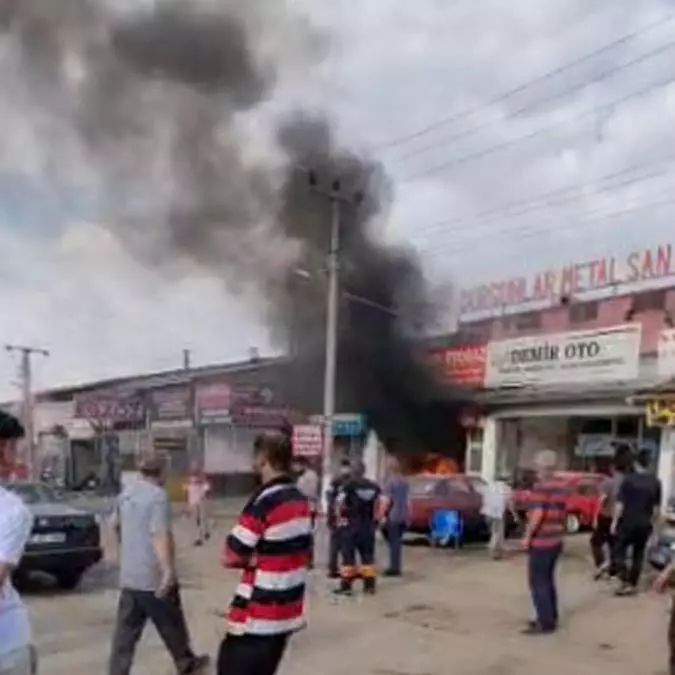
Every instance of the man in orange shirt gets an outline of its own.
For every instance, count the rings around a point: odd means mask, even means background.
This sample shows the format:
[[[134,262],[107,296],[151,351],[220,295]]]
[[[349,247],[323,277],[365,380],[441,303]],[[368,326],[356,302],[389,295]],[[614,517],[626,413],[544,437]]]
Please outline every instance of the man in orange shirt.
[[[535,458],[535,467],[537,478],[532,494],[526,530],[522,543],[529,556],[528,567],[529,585],[536,616],[523,633],[530,635],[540,635],[554,632],[558,626],[558,601],[555,580],[555,570],[563,548],[563,541],[565,530],[565,500],[566,486],[555,478],[555,470],[557,458],[553,451],[543,449]]]

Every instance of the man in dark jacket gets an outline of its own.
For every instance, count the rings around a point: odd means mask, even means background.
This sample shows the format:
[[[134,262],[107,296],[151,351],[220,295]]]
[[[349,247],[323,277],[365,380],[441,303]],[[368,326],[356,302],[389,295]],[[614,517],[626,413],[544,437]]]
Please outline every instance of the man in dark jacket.
[[[350,463],[348,459],[343,459],[340,465],[338,475],[333,478],[327,500],[327,512],[326,517],[329,535],[328,576],[332,579],[336,579],[340,577],[339,568],[339,559],[341,547],[340,538],[341,529],[337,521],[335,508],[336,504],[336,500],[341,488],[350,477]]]
[[[650,451],[642,450],[638,454],[635,464],[635,470],[624,477],[619,489],[611,531],[616,540],[615,549],[616,559],[615,563],[621,584],[617,591],[617,595],[632,595],[636,592],[642,569],[646,548],[660,513],[662,489],[660,481],[649,471],[651,456]],[[631,554],[631,562],[629,567],[626,560],[629,550]]]

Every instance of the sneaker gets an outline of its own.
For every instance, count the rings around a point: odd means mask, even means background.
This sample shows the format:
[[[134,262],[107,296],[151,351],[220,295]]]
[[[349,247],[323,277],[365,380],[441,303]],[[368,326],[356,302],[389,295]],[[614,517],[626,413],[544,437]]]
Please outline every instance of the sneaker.
[[[332,591],[334,595],[349,597],[353,595],[353,589],[350,587],[339,586]]]
[[[522,635],[532,636],[545,635],[551,634],[555,632],[555,627],[543,627],[537,624],[527,626],[526,628],[521,631]]]
[[[637,587],[627,584],[622,584],[615,592],[616,597],[625,597],[632,596],[637,594]]]
[[[194,542],[194,546],[196,547],[200,547],[204,544],[203,543],[201,539],[198,539]]]
[[[336,580],[340,578],[340,574],[336,571],[330,571],[326,574],[328,579]]]

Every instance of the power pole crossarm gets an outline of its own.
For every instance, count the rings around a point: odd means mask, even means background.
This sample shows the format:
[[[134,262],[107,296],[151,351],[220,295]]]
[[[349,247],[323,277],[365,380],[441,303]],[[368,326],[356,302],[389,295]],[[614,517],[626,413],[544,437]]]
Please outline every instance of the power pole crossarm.
[[[32,479],[39,480],[34,433],[34,409],[32,391],[32,355],[49,356],[49,351],[43,348],[21,345],[8,344],[4,346],[7,352],[20,353],[20,377],[22,392],[22,419],[26,434],[26,453]]]

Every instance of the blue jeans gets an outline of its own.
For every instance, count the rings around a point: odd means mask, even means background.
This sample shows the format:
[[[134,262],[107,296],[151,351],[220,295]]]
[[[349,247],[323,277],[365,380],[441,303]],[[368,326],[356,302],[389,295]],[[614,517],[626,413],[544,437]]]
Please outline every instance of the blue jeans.
[[[397,522],[389,522],[387,525],[387,540],[389,551],[389,571],[398,574],[402,572],[402,560],[403,538],[406,528],[405,523]]]
[[[528,571],[530,591],[538,623],[543,630],[554,630],[558,624],[558,602],[555,581],[555,569],[563,547],[560,545],[549,549],[532,549],[529,553],[529,560]]]

